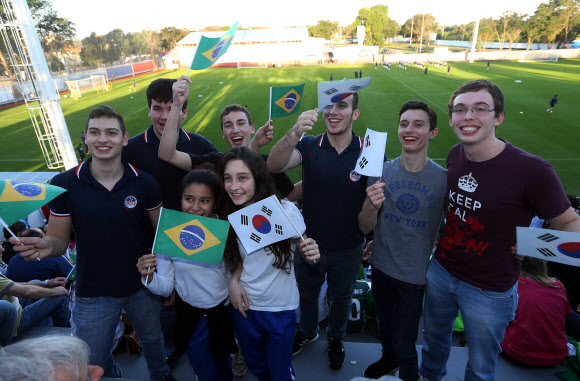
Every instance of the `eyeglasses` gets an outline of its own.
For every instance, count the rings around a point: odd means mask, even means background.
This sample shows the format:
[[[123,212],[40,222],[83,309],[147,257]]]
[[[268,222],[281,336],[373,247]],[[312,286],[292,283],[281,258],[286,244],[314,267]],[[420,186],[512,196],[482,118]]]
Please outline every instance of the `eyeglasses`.
[[[486,114],[488,112],[492,112],[496,110],[494,109],[490,109],[486,107],[477,107],[473,108],[459,107],[455,107],[450,111],[454,114],[461,115],[466,115],[468,111],[472,111],[475,115],[482,116]]]

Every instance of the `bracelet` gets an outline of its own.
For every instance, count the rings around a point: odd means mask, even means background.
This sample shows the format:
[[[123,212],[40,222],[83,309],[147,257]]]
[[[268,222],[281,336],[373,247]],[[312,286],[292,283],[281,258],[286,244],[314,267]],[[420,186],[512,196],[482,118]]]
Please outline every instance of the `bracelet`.
[[[48,280],[47,278],[44,282],[44,287],[47,288],[48,286]]]

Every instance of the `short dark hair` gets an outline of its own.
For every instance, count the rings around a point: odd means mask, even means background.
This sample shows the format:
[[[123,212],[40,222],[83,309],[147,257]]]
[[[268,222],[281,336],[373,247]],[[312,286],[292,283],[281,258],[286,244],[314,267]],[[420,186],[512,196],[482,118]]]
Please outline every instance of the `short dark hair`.
[[[89,130],[88,129],[90,120],[94,119],[103,118],[116,119],[118,122],[123,136],[126,132],[126,128],[125,123],[123,118],[118,111],[106,105],[100,105],[91,110],[87,119],[85,127],[85,131]]]
[[[427,113],[429,117],[430,131],[434,130],[437,126],[437,116],[436,112],[423,101],[408,101],[401,106],[399,113],[399,120],[400,122],[401,115],[408,110],[422,110]]]
[[[245,107],[238,104],[232,104],[227,106],[221,111],[220,118],[220,124],[222,131],[223,129],[223,117],[231,113],[232,112],[242,112],[246,115],[248,122],[250,126],[253,124],[249,110]]]
[[[148,105],[148,108],[151,109],[152,100],[162,103],[173,102],[173,93],[172,86],[178,80],[166,78],[159,78],[150,83],[147,89],[146,93]],[[182,109],[184,112],[187,108],[187,101],[183,105]]]
[[[13,233],[17,236],[22,232],[27,229],[26,223],[20,220],[19,220],[10,225],[9,228]],[[6,240],[10,237],[12,236],[6,227],[4,227],[3,230],[3,234]]]
[[[358,109],[359,98],[358,93],[355,93],[351,96],[353,97],[352,102],[352,108],[353,112]]]
[[[484,89],[491,95],[494,102],[495,117],[498,117],[501,113],[505,113],[505,102],[503,93],[499,87],[495,84],[490,81],[483,79],[479,79],[473,80],[467,82],[458,88],[453,94],[448,104],[448,110],[450,119],[452,115],[452,110],[454,103],[455,98],[461,94],[471,92],[476,92]]]
[[[30,228],[25,230],[19,234],[19,237],[31,237],[42,238],[44,237],[44,233],[41,229],[37,228]]]

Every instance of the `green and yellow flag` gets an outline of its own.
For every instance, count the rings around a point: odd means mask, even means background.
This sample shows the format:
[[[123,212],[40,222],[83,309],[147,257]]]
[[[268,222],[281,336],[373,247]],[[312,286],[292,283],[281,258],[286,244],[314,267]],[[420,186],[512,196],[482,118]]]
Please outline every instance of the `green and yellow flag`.
[[[67,276],[67,281],[71,282],[76,280],[76,272],[77,254],[77,250],[76,245],[73,250],[69,252],[69,256],[70,262],[73,266],[71,270]]]
[[[169,209],[162,208],[157,229],[153,250],[153,253],[179,258],[216,265],[221,263],[230,224],[226,221],[210,218],[198,216]]]
[[[8,226],[31,213],[66,191],[66,190],[52,185],[18,181],[6,179],[0,179],[0,217]]]
[[[213,65],[228,49],[240,22],[236,22],[222,37],[210,38],[202,36],[200,40],[194,57],[190,67],[191,70],[201,70],[206,69]]]
[[[304,84],[295,86],[279,87],[270,87],[271,94],[270,111],[271,118],[274,118],[288,116],[299,110],[304,88]]]

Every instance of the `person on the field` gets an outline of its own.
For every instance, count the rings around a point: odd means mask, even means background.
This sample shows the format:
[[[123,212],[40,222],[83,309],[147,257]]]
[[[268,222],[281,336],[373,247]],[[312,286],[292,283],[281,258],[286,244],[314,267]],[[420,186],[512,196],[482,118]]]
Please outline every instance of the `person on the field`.
[[[557,103],[558,103],[558,98],[557,100],[558,94],[557,94],[549,101],[550,108],[547,109],[546,112],[553,113],[554,108]]]
[[[529,226],[534,214],[548,220],[554,229],[580,232],[580,217],[574,211],[552,166],[544,160],[523,150],[496,136],[498,126],[503,122],[505,114],[505,99],[500,88],[486,79],[467,81],[454,92],[448,105],[450,125],[460,142],[451,149],[447,158],[448,180],[448,201],[445,230],[440,239],[435,254],[428,267],[424,311],[424,340],[420,373],[425,379],[439,381],[446,375],[446,363],[450,352],[452,327],[460,309],[465,327],[465,335],[469,348],[469,357],[465,372],[465,380],[493,380],[505,329],[515,315],[518,300],[517,285],[521,262],[512,252],[512,246],[516,244],[516,226]]]

